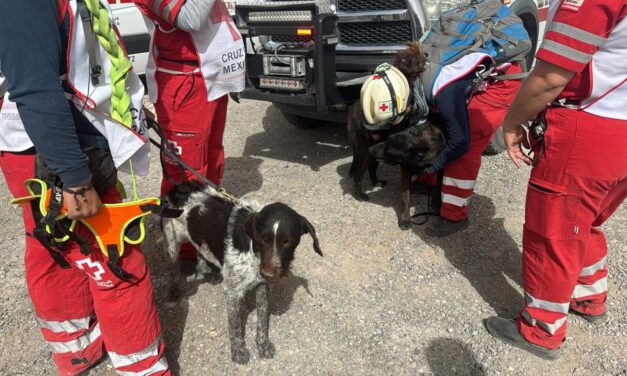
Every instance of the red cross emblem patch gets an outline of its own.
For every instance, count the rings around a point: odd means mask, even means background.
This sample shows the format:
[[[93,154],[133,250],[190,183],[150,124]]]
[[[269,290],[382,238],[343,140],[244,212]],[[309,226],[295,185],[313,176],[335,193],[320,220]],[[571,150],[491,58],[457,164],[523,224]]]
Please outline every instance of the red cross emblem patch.
[[[382,101],[384,102],[379,102],[378,107],[379,111],[384,113],[392,111],[391,110],[391,101]]]

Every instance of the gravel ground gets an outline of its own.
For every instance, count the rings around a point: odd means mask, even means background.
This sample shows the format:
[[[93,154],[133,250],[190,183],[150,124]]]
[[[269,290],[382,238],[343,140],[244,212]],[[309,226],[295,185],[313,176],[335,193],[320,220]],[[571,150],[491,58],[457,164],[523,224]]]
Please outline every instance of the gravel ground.
[[[164,303],[165,262],[154,219],[149,221],[150,234],[144,246],[152,272],[170,365],[179,375],[414,375],[418,374],[455,375],[627,375],[627,253],[626,238],[627,212],[623,206],[604,226],[609,247],[610,287],[610,320],[598,328],[577,317],[569,317],[569,337],[560,360],[545,362],[491,338],[481,321],[491,315],[513,316],[521,306],[520,252],[525,185],[529,169],[516,171],[503,154],[485,158],[471,207],[471,226],[466,232],[441,241],[426,237],[421,226],[406,232],[398,230],[395,210],[398,206],[398,173],[394,167],[383,167],[380,174],[390,182],[388,186],[372,193],[370,203],[357,202],[348,193],[351,187],[348,177],[350,153],[343,127],[335,125],[306,130],[292,128],[274,108],[262,102],[243,101],[241,105],[231,105],[225,143],[227,157],[224,187],[234,195],[254,198],[264,203],[284,201],[311,220],[317,230],[325,256],[321,258],[312,251],[310,239],[305,237],[298,250],[291,277],[283,284],[272,289],[270,336],[278,352],[273,360],[258,359],[254,345],[256,315],[249,314],[246,339],[252,356],[248,366],[237,366],[230,361],[225,305],[221,286],[189,281],[189,295],[176,307],[168,309]],[[0,321],[0,375],[43,375],[56,374],[49,352],[36,327],[31,304],[27,296],[22,265],[23,237],[17,209],[10,206],[4,181],[0,180],[0,224],[5,230],[0,242],[4,257],[0,267],[0,281],[2,285]],[[158,193],[159,171],[156,159],[149,177],[140,179],[140,189],[145,195]],[[115,374],[107,360],[91,371],[90,375],[111,375]],[[411,197],[418,210],[424,210],[425,195],[417,193]]]

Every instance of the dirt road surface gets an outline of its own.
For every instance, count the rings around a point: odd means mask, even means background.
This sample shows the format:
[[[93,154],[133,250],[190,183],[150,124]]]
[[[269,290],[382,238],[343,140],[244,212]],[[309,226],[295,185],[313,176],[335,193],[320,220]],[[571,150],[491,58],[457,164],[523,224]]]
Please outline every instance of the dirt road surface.
[[[522,305],[520,262],[524,199],[528,169],[516,171],[503,154],[485,158],[471,206],[470,229],[442,241],[425,236],[423,226],[404,232],[397,227],[398,179],[396,167],[383,167],[380,173],[390,184],[371,193],[370,202],[356,202],[350,194],[348,174],[351,154],[344,128],[334,125],[305,130],[290,126],[276,109],[262,102],[244,101],[239,105],[231,103],[225,139],[226,161],[224,187],[233,194],[253,198],[263,203],[281,201],[290,205],[315,224],[325,256],[314,254],[309,237],[304,237],[298,249],[291,276],[283,285],[272,288],[270,298],[271,311],[270,338],[277,350],[274,360],[259,359],[254,344],[256,314],[249,314],[246,339],[252,357],[248,365],[240,366],[231,363],[222,286],[189,281],[186,299],[171,309],[165,306],[166,261],[154,218],[149,223],[150,233],[144,247],[152,273],[169,363],[177,375],[596,375],[627,375],[627,211],[623,206],[604,226],[609,248],[609,322],[596,327],[577,317],[569,316],[569,334],[561,359],[549,363],[494,340],[484,329],[482,320],[494,314],[513,317]],[[56,375],[49,351],[38,330],[25,287],[23,267],[23,232],[18,210],[9,204],[5,182],[0,179],[0,247],[3,256],[0,265],[0,375]],[[138,182],[143,195],[159,194],[159,163],[153,154],[152,172]],[[115,375],[107,359],[91,371],[90,375]],[[411,199],[417,210],[425,210],[426,195],[416,192]]]

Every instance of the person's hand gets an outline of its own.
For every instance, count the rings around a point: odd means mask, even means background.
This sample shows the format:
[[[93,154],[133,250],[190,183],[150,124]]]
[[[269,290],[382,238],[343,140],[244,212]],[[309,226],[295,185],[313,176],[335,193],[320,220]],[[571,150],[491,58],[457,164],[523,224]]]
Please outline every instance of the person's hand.
[[[92,216],[98,213],[102,205],[99,197],[93,186],[89,185],[90,186],[83,186],[71,188],[64,188],[63,193],[63,201],[68,211],[68,218],[74,220]]]
[[[525,154],[522,148],[524,146],[529,148],[525,132],[522,126],[518,126],[514,128],[507,128],[503,127],[503,137],[507,152],[510,158],[517,168],[521,168],[520,161],[522,161],[528,165],[531,165],[532,161],[530,157]]]

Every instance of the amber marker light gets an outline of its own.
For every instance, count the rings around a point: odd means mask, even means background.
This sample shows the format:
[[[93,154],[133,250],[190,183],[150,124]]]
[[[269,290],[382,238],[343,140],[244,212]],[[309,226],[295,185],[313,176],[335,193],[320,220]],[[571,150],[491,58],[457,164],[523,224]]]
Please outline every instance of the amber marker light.
[[[311,36],[313,33],[312,29],[303,29],[299,28],[298,30],[297,28],[297,35],[300,36]]]

